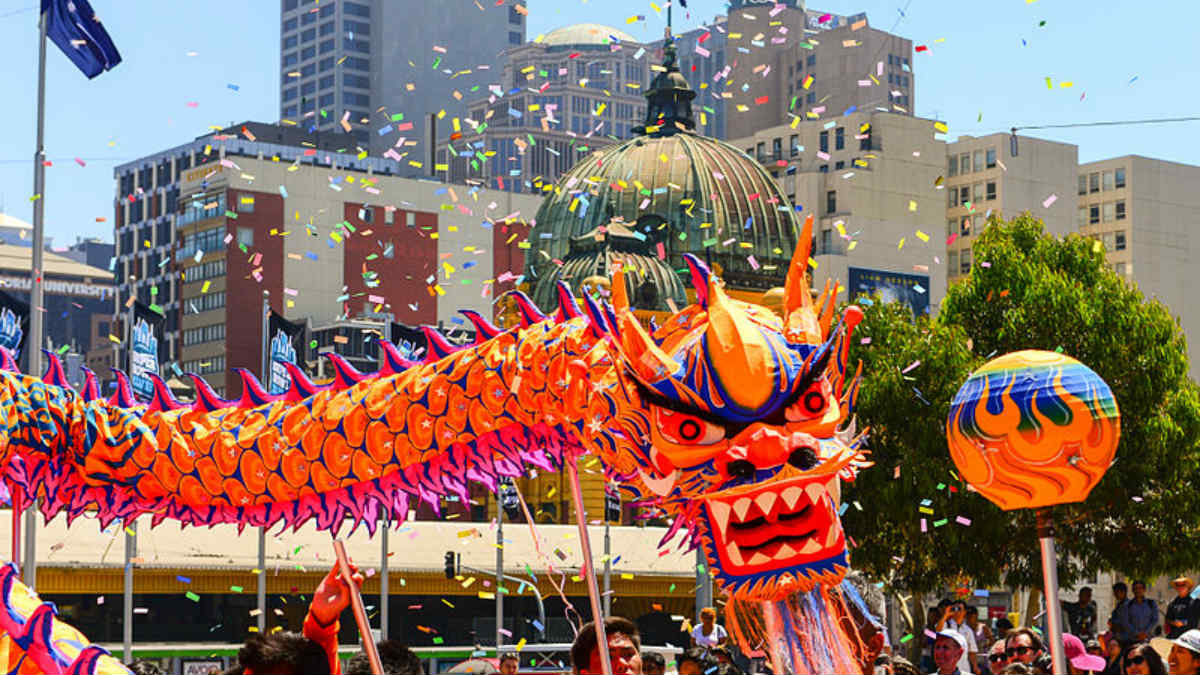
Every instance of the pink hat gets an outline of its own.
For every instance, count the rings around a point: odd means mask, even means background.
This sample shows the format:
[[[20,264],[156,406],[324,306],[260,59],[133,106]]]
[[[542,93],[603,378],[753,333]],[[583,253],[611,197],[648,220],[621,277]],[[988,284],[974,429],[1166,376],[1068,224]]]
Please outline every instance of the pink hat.
[[[1106,660],[1099,656],[1088,654],[1082,641],[1078,637],[1071,634],[1063,634],[1065,656],[1072,666],[1080,670],[1098,673],[1104,670],[1107,664]]]

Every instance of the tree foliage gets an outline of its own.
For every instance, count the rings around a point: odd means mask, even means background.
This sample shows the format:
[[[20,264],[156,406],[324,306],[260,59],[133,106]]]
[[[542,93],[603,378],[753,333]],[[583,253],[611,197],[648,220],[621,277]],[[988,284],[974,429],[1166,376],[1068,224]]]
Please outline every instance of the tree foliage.
[[[1042,582],[1033,511],[1001,511],[958,479],[946,445],[945,428],[950,400],[972,371],[989,358],[1024,349],[1060,350],[1089,366],[1110,384],[1121,410],[1121,439],[1115,463],[1085,502],[1051,509],[1058,533],[1060,581],[1066,586],[1105,570],[1146,577],[1196,567],[1200,532],[1200,416],[1200,394],[1189,378],[1185,338],[1168,308],[1144,298],[1138,289],[1108,269],[1103,251],[1095,241],[1073,234],[1061,239],[1045,234],[1041,221],[1027,214],[1006,222],[993,218],[973,246],[974,265],[969,276],[950,289],[937,317],[913,319],[906,306],[876,302],[865,308],[865,317],[850,352],[865,365],[857,416],[870,430],[868,445],[876,464],[843,492],[851,506],[843,516],[847,531],[859,544],[851,553],[854,566],[888,580],[893,587],[926,593],[943,587],[1038,586]]]

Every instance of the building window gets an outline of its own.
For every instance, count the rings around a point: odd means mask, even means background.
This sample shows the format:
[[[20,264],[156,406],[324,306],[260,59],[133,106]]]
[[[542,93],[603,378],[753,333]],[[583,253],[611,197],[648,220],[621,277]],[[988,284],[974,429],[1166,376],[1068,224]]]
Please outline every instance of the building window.
[[[973,152],[973,170],[977,172],[984,170],[984,152],[981,150],[977,150]]]
[[[811,91],[806,95],[805,102],[808,104],[814,104],[816,101],[816,92]]]
[[[963,185],[959,190],[960,200],[960,205],[965,206],[970,202],[970,198],[968,186]]]
[[[972,234],[972,222],[970,216],[963,216],[959,222],[959,232],[960,236],[968,236]]]
[[[844,149],[845,144],[844,129],[843,127],[837,127],[835,130],[835,150],[840,150]]]
[[[316,53],[316,48],[312,46],[302,48],[300,57],[302,61],[306,61],[315,57]]]
[[[1126,202],[1123,200],[1118,200],[1115,204],[1115,220],[1124,220],[1126,217]]]
[[[370,51],[369,42],[364,39],[352,39],[347,37],[343,39],[343,46],[345,50],[363,53],[369,53]]]
[[[828,191],[826,197],[826,213],[837,213],[837,195],[836,191]]]
[[[948,172],[947,170],[948,177],[954,177],[958,175],[958,162],[957,157],[951,156],[948,160]]]
[[[332,16],[335,9],[335,5],[331,3],[328,3],[320,8],[319,16],[323,19]]]
[[[1077,195],[1087,195],[1087,174],[1082,174],[1078,176],[1078,188]]]
[[[993,148],[986,150],[986,168],[990,169],[996,167],[997,163],[997,151]]]
[[[284,55],[282,66],[287,67],[292,66],[298,63],[298,55],[294,52]]]
[[[319,51],[321,54],[325,54],[335,49],[335,42],[332,38],[321,42],[319,46]]]
[[[1100,191],[1100,173],[1091,173],[1089,176],[1089,193],[1096,193]]]
[[[411,227],[416,227],[415,218],[415,212],[410,211],[405,213],[406,219],[406,226]]]
[[[1114,250],[1118,251],[1122,251],[1126,249],[1126,231],[1116,231],[1114,239]]]
[[[948,207],[952,208],[958,205],[958,191],[957,187],[951,186],[949,189],[948,203]]]
[[[334,60],[332,57],[328,57],[319,61],[319,68],[321,72],[326,72],[330,70],[334,67]]]
[[[1088,215],[1088,207],[1079,207],[1077,213],[1077,227],[1081,227],[1085,226],[1089,224]]]
[[[775,138],[772,142],[772,149],[773,159],[778,160],[782,159],[783,154],[782,151],[782,138]]]
[[[359,219],[366,223],[370,223],[373,222],[373,215],[374,209],[370,206],[365,206],[360,208],[358,213]]]
[[[986,183],[986,200],[995,200],[997,197],[997,185],[995,181],[990,181]]]
[[[948,219],[947,221],[945,235],[948,238],[955,234],[955,230],[957,226],[957,221],[954,219]]]
[[[794,157],[800,154],[799,135],[791,135],[789,140],[790,148],[790,156]]]
[[[1114,272],[1118,275],[1123,277],[1127,276],[1127,264],[1123,262],[1114,264]]]
[[[960,166],[959,173],[964,175],[970,173],[970,153],[962,153],[959,157]]]
[[[364,17],[370,17],[370,8],[367,6],[359,5],[345,1],[343,4],[343,12],[348,15]]]
[[[522,36],[520,32],[514,31],[509,31],[509,45],[522,45]]]
[[[971,269],[971,253],[970,249],[963,249],[960,253],[960,273],[964,275],[970,273]]]
[[[237,211],[240,213],[253,213],[255,206],[255,197],[251,194],[242,193],[239,197],[237,205]]]
[[[829,149],[829,143],[828,130],[824,131],[821,131],[819,135],[819,145],[820,151],[828,153]]]
[[[765,142],[758,142],[756,145],[756,152],[755,157],[760,163],[766,160]]]
[[[343,81],[346,86],[364,89],[370,89],[370,82],[368,77],[350,73],[345,73],[343,76]]]
[[[282,32],[285,33],[296,29],[298,24],[298,19],[294,17],[284,21],[282,25]]]
[[[811,54],[807,56],[806,62],[807,66],[811,67],[815,65],[815,54]]]
[[[948,274],[955,277],[958,273],[958,259],[959,261],[958,251],[949,251],[947,254],[947,264]]]
[[[522,17],[521,13],[517,10],[517,5],[511,5],[509,8],[509,23],[515,25],[521,25],[522,21]]]
[[[369,97],[366,95],[350,92],[343,92],[343,97],[342,102],[347,105],[362,106],[369,106]]]
[[[305,30],[301,32],[300,36],[302,42],[307,42],[311,41],[316,38],[316,33],[315,29],[310,28]]]
[[[1108,202],[1103,204],[1102,213],[1102,222],[1113,222],[1115,219],[1115,206],[1113,202]]]
[[[298,5],[299,0],[285,0],[284,5],[284,11],[291,11],[296,9]]]
[[[1100,207],[1097,203],[1089,207],[1089,224],[1096,224],[1100,223]]]
[[[324,36],[329,35],[335,32],[335,25],[333,21],[329,21],[322,24],[319,28],[319,35]]]
[[[973,192],[972,201],[974,203],[978,203],[983,201],[983,183],[975,183],[972,187]]]
[[[297,45],[297,35],[292,35],[287,37],[283,41],[283,49],[294,49]]]
[[[285,102],[293,100],[296,98],[298,93],[296,88],[290,88],[284,90],[283,97],[283,101]]]
[[[1102,175],[1103,182],[1102,189],[1105,191],[1109,191],[1114,189],[1114,175],[1112,171],[1105,171]]]
[[[1126,177],[1125,170],[1123,167],[1115,170],[1115,189],[1121,189],[1126,187]]]
[[[253,228],[247,227],[239,227],[237,230],[237,243],[242,246],[250,247],[253,246],[254,240],[254,232]]]
[[[820,166],[818,170],[820,174],[821,173],[828,173],[830,167],[826,164]]]
[[[844,161],[838,160],[840,161],[835,162],[835,170],[839,170],[844,169],[845,165]]]

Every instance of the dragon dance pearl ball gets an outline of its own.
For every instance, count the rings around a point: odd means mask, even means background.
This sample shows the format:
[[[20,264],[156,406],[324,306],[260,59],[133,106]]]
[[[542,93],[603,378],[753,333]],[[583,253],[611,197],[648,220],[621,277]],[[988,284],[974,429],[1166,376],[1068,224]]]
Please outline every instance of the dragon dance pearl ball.
[[[1115,456],[1120,430],[1119,408],[1110,388],[1093,370],[1073,358],[1055,352],[1031,350],[1012,353],[993,359],[973,373],[952,400],[946,431],[951,456],[964,480],[1002,509],[1034,508],[1083,501],[1107,471]]]

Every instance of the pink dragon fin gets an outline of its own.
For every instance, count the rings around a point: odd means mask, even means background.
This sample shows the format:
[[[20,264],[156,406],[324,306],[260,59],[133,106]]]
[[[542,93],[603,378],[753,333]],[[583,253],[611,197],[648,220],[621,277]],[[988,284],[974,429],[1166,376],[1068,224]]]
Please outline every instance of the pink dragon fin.
[[[116,389],[113,395],[109,398],[108,403],[117,407],[127,409],[139,405],[135,397],[128,377],[125,372],[119,369],[113,368],[112,370],[116,377]]]
[[[167,412],[187,407],[187,406],[176,399],[170,391],[166,383],[161,377],[156,374],[149,374],[154,387],[154,393],[148,405],[147,411],[160,412]]]
[[[42,349],[43,353],[47,358],[47,366],[46,371],[42,378],[43,383],[54,385],[69,390],[73,390],[66,377],[63,365],[57,354],[50,350]]]
[[[711,272],[707,265],[692,254],[685,254],[684,259],[689,269],[690,273],[691,282],[697,295],[697,304],[703,308],[707,308],[709,303],[709,279],[711,276]]]
[[[475,343],[477,345],[481,344],[503,333],[503,330],[493,324],[476,311],[472,310],[460,310],[460,313],[467,317],[474,326],[476,332]]]
[[[425,363],[432,363],[440,360],[458,351],[458,348],[452,345],[434,328],[430,326],[420,326],[426,338],[427,344],[427,351],[425,359]]]
[[[242,368],[233,369],[241,377],[243,394],[236,404],[238,408],[245,409],[254,408],[280,400],[282,396],[268,394],[258,379],[249,370]]]
[[[514,298],[518,308],[521,318],[521,328],[527,328],[535,324],[548,320],[550,318],[542,313],[533,301],[521,291],[510,291],[508,295]]]
[[[342,356],[332,352],[330,352],[324,355],[331,361],[335,371],[335,379],[331,387],[336,391],[347,389],[352,387],[367,379],[366,375],[359,371]]]
[[[325,389],[326,388],[316,385],[296,364],[289,362],[283,362],[283,364],[288,371],[290,378],[290,383],[289,390],[284,396],[287,401],[294,402],[306,399]]]
[[[398,374],[418,364],[405,358],[397,347],[389,341],[385,340],[379,340],[378,344],[384,356],[383,365],[379,373],[380,376],[386,376]]]
[[[0,347],[0,370],[16,373],[20,373],[19,367],[12,353],[6,348]]]
[[[573,319],[582,315],[578,307],[576,299],[569,285],[565,282],[560,280],[557,284],[558,310],[556,316],[557,321],[561,323]]]
[[[99,384],[97,376],[91,369],[85,366],[81,368],[85,375],[85,381],[82,392],[82,396],[85,403],[89,403],[101,399]]]
[[[196,392],[196,398],[192,406],[193,410],[203,412],[211,412],[225,408],[233,407],[236,402],[221,398],[199,374],[189,372],[184,374],[193,381]]]

